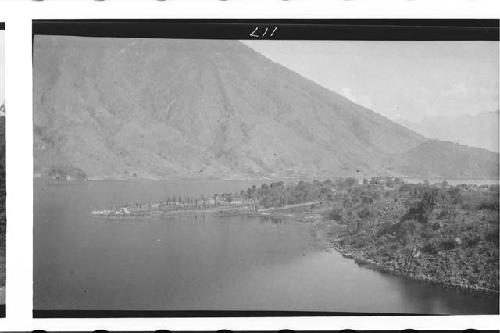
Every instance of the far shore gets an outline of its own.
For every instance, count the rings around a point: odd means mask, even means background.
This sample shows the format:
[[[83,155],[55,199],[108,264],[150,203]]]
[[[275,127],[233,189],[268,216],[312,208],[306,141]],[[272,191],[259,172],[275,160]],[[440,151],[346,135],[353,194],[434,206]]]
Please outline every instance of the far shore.
[[[85,180],[65,182],[59,182],[62,184],[69,183],[67,184],[93,182],[154,182],[158,181],[168,183],[176,184],[181,183],[200,183],[223,182],[256,182],[254,183],[281,181],[289,182],[300,181],[300,180],[311,181],[318,178],[325,178],[324,176],[312,177],[295,176],[283,177],[264,177],[232,178],[198,177],[174,178],[148,177],[130,177],[102,176],[100,177],[89,177]],[[475,184],[495,184],[500,182],[500,178],[479,178],[475,179],[469,178],[433,177],[428,178],[422,177],[422,178],[406,176],[400,176],[405,182],[410,184],[423,182],[426,180],[430,181],[431,183],[445,181],[456,183]],[[51,182],[50,178],[42,176],[38,174],[39,175],[32,178],[36,180]],[[359,180],[372,177],[373,176],[360,176],[356,178]],[[332,178],[337,178],[340,176],[332,176]]]

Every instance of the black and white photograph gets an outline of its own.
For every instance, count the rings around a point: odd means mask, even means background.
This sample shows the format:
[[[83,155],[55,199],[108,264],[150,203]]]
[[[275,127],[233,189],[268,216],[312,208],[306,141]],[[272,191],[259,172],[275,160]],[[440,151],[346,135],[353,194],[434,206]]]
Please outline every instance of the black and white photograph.
[[[154,21],[148,31],[146,21],[95,21],[33,21],[33,308],[35,317],[115,311],[132,314],[158,311],[167,316],[227,313],[278,314],[499,314],[499,58],[498,21],[474,21],[464,30],[454,21],[452,35],[442,34],[450,29],[425,30],[408,24],[406,30],[379,29],[373,22],[353,24],[331,20],[319,26],[309,22],[302,34],[291,34],[303,28],[300,22],[192,22]],[[429,25],[448,24],[443,19]]]

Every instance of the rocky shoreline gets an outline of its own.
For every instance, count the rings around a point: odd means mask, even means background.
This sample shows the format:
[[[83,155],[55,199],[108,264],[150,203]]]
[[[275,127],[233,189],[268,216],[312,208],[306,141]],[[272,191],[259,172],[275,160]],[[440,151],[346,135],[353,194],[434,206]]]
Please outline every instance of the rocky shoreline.
[[[345,258],[354,260],[358,265],[368,267],[372,269],[392,274],[392,275],[405,277],[414,280],[435,284],[449,288],[457,289],[480,295],[499,295],[499,291],[470,284],[451,281],[447,281],[440,279],[434,278],[424,272],[416,273],[397,267],[395,267],[394,262],[384,262],[380,259],[376,260],[367,257],[363,250],[356,249],[346,246],[342,246],[338,239],[334,240],[331,240],[331,246]]]

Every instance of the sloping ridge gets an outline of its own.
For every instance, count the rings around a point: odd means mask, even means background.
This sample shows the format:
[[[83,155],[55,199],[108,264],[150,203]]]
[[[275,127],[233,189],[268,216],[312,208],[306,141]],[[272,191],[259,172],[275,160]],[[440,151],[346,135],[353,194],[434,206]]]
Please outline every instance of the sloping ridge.
[[[34,145],[35,171],[44,174],[55,164],[65,164],[81,168],[91,177],[127,178],[131,176],[161,178],[217,178],[234,179],[268,177],[325,177],[355,175],[415,175],[415,170],[391,165],[427,140],[423,137],[306,79],[286,68],[273,62],[238,41],[83,38],[75,37],[36,36],[34,42]]]
[[[470,147],[451,142],[433,140],[429,140],[414,148],[406,152],[389,157],[386,161],[389,169],[395,172],[409,174],[414,177],[425,178],[444,178],[467,179],[481,179],[483,178],[494,179],[498,178],[498,154],[484,149]]]

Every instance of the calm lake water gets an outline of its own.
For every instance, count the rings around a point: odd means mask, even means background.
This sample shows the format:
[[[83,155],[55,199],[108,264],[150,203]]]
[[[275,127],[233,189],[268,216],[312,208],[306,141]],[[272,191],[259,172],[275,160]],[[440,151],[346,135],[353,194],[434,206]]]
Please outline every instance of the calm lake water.
[[[176,184],[154,181],[119,182],[93,181],[80,185],[49,185],[36,180],[34,190],[34,309],[123,310],[265,310],[429,313],[454,314],[498,312],[498,298],[477,296],[378,272],[358,265],[334,251],[328,251],[311,230],[310,224],[292,222],[278,223],[245,217],[207,217],[161,220],[128,220],[112,221],[90,217],[90,210],[133,201],[145,202],[161,200],[170,195],[208,195],[219,192],[246,189],[252,183],[238,182],[212,182],[192,184]]]

